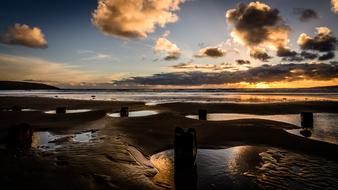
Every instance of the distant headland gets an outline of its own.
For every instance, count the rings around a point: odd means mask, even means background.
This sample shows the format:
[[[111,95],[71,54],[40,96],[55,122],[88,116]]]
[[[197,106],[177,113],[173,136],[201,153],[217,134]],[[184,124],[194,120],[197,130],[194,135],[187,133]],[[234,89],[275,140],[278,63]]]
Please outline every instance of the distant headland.
[[[38,83],[25,82],[11,81],[0,81],[0,90],[55,90],[59,89],[59,88],[49,85]]]

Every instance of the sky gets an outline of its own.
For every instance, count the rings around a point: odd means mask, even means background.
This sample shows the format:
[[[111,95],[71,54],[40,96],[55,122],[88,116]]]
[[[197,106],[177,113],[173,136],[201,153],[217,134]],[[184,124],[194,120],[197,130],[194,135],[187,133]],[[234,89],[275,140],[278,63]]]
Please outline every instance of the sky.
[[[338,60],[337,56],[338,16],[338,0],[266,0],[262,1],[206,0],[62,0],[55,1],[35,0],[2,0],[0,8],[0,80],[40,82],[66,88],[222,88],[293,88],[338,85]]]

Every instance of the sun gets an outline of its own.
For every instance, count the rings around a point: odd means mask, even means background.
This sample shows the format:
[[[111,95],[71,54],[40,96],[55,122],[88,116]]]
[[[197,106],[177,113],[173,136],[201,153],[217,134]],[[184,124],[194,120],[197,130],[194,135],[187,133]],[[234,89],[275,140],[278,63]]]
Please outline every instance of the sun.
[[[267,88],[271,88],[271,86],[269,84],[265,83],[257,83],[253,86],[255,86],[255,88],[263,89]]]

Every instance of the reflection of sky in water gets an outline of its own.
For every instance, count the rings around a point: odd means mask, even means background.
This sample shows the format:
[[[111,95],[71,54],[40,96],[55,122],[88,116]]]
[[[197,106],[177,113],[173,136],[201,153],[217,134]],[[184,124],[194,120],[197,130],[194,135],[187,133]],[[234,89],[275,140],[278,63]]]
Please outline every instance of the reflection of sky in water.
[[[334,113],[315,113],[314,116],[314,128],[310,131],[312,132],[312,136],[310,138],[327,142],[337,144],[338,140],[338,114]],[[289,130],[287,131],[293,134],[300,135],[299,131],[301,130],[297,129],[295,130]]]
[[[82,143],[89,142],[95,137],[95,133],[91,132],[92,131],[80,133],[75,134],[57,135],[54,134],[46,131],[47,132],[35,132],[33,133],[32,142],[32,148],[38,149],[43,151],[54,150],[61,147],[62,146],[60,145],[70,141]]]
[[[229,120],[248,119],[262,119],[271,120],[288,123],[291,124],[298,126],[300,126],[300,115],[298,114],[277,115],[264,115],[244,114],[240,114],[222,113],[211,113],[207,115],[207,120],[212,121],[224,121]],[[198,119],[198,116],[196,115],[189,115],[186,117],[193,119]]]
[[[147,116],[154,115],[158,114],[158,111],[152,110],[145,110],[141,111],[133,111],[129,112],[129,117],[142,117]],[[120,113],[109,113],[111,114],[106,114],[110,117],[120,117]]]
[[[80,113],[87,112],[91,111],[91,109],[68,109],[67,108],[66,113]],[[50,114],[56,114],[56,110],[48,110],[50,111],[46,111],[43,113]]]
[[[230,92],[225,90],[215,91],[205,91],[201,90],[191,91],[180,90],[174,91],[134,91],[130,90],[126,91],[108,91],[110,90],[102,91],[96,90],[87,91],[83,90],[79,91],[74,90],[54,91],[1,91],[0,96],[27,96],[50,97],[54,98],[55,97],[69,99],[77,99],[92,100],[92,95],[95,95],[95,100],[104,100],[108,101],[112,100],[125,101],[139,101],[150,102],[151,104],[175,102],[229,102],[252,103],[280,102],[305,101],[323,101],[325,100],[338,101],[338,93],[309,93],[275,92]]]
[[[310,138],[327,142],[337,144],[338,140],[338,114],[334,113],[314,113],[314,127],[312,130],[312,135]],[[300,121],[300,114],[274,115],[263,115],[245,114],[211,113],[207,116],[209,121],[224,121],[228,120],[247,119],[263,119],[277,121],[292,124],[297,126],[301,126]],[[301,136],[300,133],[300,129],[293,130],[286,130],[293,134]],[[194,119],[198,119],[198,115],[189,115],[186,117]]]
[[[93,137],[94,139],[94,134],[90,131],[88,132],[87,132],[76,134],[75,135],[73,139],[75,142],[89,142]]]
[[[58,147],[55,143],[51,143],[51,141],[57,140],[58,136],[51,134],[53,133],[47,132],[35,132],[33,133],[32,142],[32,148],[34,148],[42,150],[53,150]]]
[[[254,146],[240,146],[227,149],[220,149],[216,150],[206,149],[198,149],[196,164],[197,162],[198,185],[198,189],[247,189],[274,188],[286,187],[286,189],[295,188],[307,189],[317,187],[318,182],[324,183],[321,188],[338,186],[338,181],[335,176],[335,172],[338,172],[338,164],[320,158],[297,154],[283,150],[272,148],[266,148]],[[168,150],[151,156],[151,161],[160,172],[153,178],[155,184],[170,188],[174,186],[173,173],[173,150]],[[320,167],[324,164],[324,167]]]

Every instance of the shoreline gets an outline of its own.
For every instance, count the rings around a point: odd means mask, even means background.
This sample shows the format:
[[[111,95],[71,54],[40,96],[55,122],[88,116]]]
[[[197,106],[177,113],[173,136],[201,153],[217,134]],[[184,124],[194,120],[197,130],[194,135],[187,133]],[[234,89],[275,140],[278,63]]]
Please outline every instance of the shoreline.
[[[294,114],[304,111],[338,113],[338,102],[303,102],[263,104],[236,104],[172,103],[147,106],[142,102],[123,102],[87,100],[76,100],[30,97],[0,97],[0,108],[9,107],[14,105],[41,110],[50,110],[60,106],[66,106],[70,109],[92,109],[88,112],[65,114],[60,115],[46,114],[40,111],[20,112],[0,111],[0,132],[17,123],[26,122],[30,124],[34,130],[61,133],[74,133],[89,130],[97,130],[97,138],[88,143],[81,143],[67,142],[60,148],[54,151],[32,153],[28,156],[20,157],[13,160],[11,155],[0,149],[1,163],[22,164],[22,168],[11,169],[11,164],[3,165],[0,172],[15,174],[22,170],[26,171],[33,163],[42,163],[45,168],[32,169],[42,175],[47,175],[49,186],[53,185],[62,188],[48,180],[61,181],[63,172],[70,170],[73,177],[80,175],[80,184],[86,189],[104,189],[113,185],[116,189],[162,189],[151,182],[152,177],[156,174],[156,169],[149,165],[149,156],[172,147],[175,127],[187,127],[196,128],[197,134],[198,148],[219,149],[242,145],[252,145],[276,147],[304,154],[319,156],[336,162],[338,155],[338,145],[304,138],[288,133],[285,129],[297,129],[297,126],[280,122],[257,119],[248,119],[225,121],[203,121],[186,118],[185,115],[196,113],[199,108],[207,109],[209,113],[285,114]],[[107,112],[118,112],[121,106],[128,106],[130,111],[149,110],[158,110],[159,114],[142,117],[114,118],[106,116]],[[40,185],[45,182],[38,182],[39,178],[33,176],[28,179],[17,177],[27,183],[31,180]],[[59,171],[54,174],[46,170],[49,169]],[[30,183],[31,188],[37,186]]]

